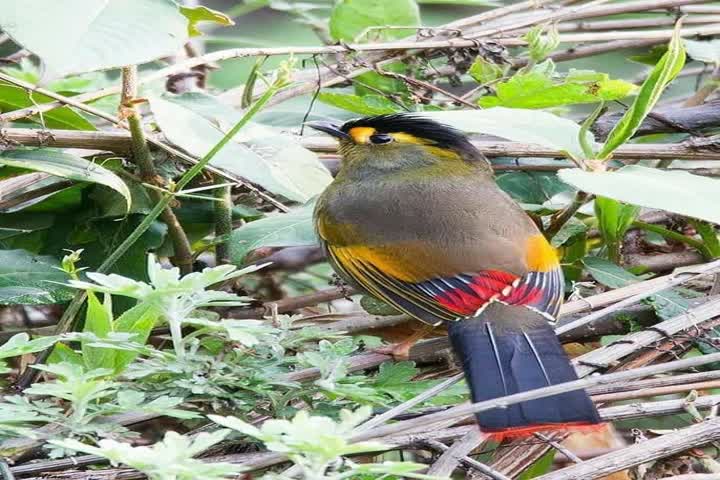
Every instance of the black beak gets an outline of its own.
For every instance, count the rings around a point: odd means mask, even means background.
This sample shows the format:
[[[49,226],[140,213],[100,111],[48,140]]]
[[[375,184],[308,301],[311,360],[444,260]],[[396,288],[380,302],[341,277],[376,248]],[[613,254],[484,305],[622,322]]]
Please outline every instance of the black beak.
[[[334,137],[341,139],[350,139],[349,135],[341,130],[337,125],[330,122],[318,121],[312,121],[310,122],[306,122],[305,125],[317,130],[328,134]]]

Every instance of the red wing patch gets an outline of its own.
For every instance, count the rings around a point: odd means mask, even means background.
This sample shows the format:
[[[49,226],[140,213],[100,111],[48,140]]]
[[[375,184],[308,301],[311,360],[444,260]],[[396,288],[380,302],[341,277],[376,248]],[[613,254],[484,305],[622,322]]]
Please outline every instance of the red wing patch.
[[[486,271],[475,275],[463,274],[447,279],[437,279],[420,283],[415,286],[434,298],[437,302],[449,310],[462,316],[474,316],[492,301],[500,301],[507,304],[527,306],[555,317],[562,302],[564,285],[560,267],[544,272],[529,272],[524,278],[500,271]]]

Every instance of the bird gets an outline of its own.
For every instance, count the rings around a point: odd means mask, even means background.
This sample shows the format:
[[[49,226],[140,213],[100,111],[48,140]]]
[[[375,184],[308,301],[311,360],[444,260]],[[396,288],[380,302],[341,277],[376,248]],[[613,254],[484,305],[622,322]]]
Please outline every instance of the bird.
[[[342,163],[334,179],[317,198],[314,213],[315,230],[331,266],[348,284],[433,327],[446,324],[452,350],[462,369],[474,403],[570,381],[578,378],[553,329],[563,300],[564,282],[558,254],[524,210],[496,184],[490,163],[461,131],[418,114],[404,113],[370,116],[339,123],[323,121],[307,122],[308,126],[337,138]],[[475,416],[481,432],[501,438],[524,436],[543,430],[579,430],[601,425],[600,417],[586,390],[578,390],[479,412]]]

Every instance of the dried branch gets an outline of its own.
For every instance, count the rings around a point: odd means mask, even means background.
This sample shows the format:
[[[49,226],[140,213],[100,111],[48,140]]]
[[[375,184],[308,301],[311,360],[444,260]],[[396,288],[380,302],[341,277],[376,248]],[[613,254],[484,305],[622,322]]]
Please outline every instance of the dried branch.
[[[579,376],[583,377],[603,368],[609,368],[613,363],[658,341],[672,336],[682,331],[694,328],[699,330],[701,323],[716,316],[720,313],[720,299],[716,298],[689,310],[685,313],[660,323],[649,329],[627,335],[613,344],[601,348],[580,356],[573,360]]]
[[[380,438],[415,429],[420,427],[427,428],[438,422],[453,420],[458,420],[472,414],[497,408],[505,408],[510,405],[526,401],[555,395],[566,392],[588,388],[594,386],[629,380],[677,370],[690,368],[720,360],[720,353],[712,354],[625,371],[576,380],[486,401],[465,405],[456,406],[446,411],[430,414],[418,419],[407,420],[369,430],[352,436],[352,441],[361,441]],[[715,306],[720,305],[720,300]]]
[[[653,439],[592,459],[568,467],[536,478],[538,480],[589,480],[601,477],[654,460],[666,457],[720,439],[720,418],[715,418],[705,422]]]
[[[464,455],[462,455],[457,459],[477,470],[486,476],[494,480],[510,480],[510,478],[484,464]],[[427,440],[425,443],[432,448],[437,449],[445,453],[449,454],[451,458],[456,455],[458,455],[458,451],[452,451],[455,446],[454,444],[452,449],[435,440]],[[463,449],[472,443],[468,442],[461,446]],[[475,434],[475,438],[477,439],[479,435]],[[467,434],[465,438],[466,438],[471,434]]]
[[[656,116],[648,116],[637,131],[636,136],[648,135],[658,133],[668,133],[694,131],[720,126],[720,100],[713,100],[696,106],[686,106],[682,107],[672,106],[658,108],[653,112],[667,120],[661,120]],[[609,133],[625,112],[615,112],[606,114],[598,118],[591,129],[599,139],[605,139]]]
[[[720,260],[695,267],[697,269],[688,269],[677,272],[669,276],[663,277],[663,281],[656,282],[652,287],[646,288],[641,292],[619,301],[603,309],[569,323],[561,325],[556,329],[556,333],[560,335],[587,324],[589,324],[611,313],[639,302],[653,294],[701,277],[705,275],[713,274],[720,271]]]
[[[120,119],[103,111],[85,104],[78,100],[80,96],[70,98],[10,76],[0,72],[0,79],[30,91],[39,93],[58,100],[60,104],[69,105],[108,121],[124,129],[129,129],[128,124]],[[267,194],[240,178],[223,170],[207,165],[206,169],[242,186],[284,212],[290,211],[287,207]],[[155,136],[146,133],[146,140],[154,146],[161,149],[191,165],[197,165],[200,160],[169,145]],[[7,121],[4,115],[0,115],[0,125]]]
[[[130,135],[124,132],[112,131],[95,131],[49,130],[50,135],[41,135],[37,129],[15,128],[2,129],[3,138],[12,143],[16,142],[22,145],[99,150],[126,153],[131,149]],[[614,151],[613,158],[619,160],[676,159],[693,160],[720,160],[720,153],[711,145],[696,146],[689,143],[669,144],[652,144],[627,144]],[[502,141],[474,140],[473,144],[488,157],[524,157],[565,158],[563,152],[558,149],[530,143]],[[317,136],[301,137],[301,142],[304,147],[320,153],[336,153],[338,143],[329,138]]]
[[[426,474],[440,477],[449,477],[461,461],[471,452],[483,444],[484,439],[476,429],[472,429],[457,441],[453,443],[452,447],[446,448],[444,452],[431,466],[428,470]]]

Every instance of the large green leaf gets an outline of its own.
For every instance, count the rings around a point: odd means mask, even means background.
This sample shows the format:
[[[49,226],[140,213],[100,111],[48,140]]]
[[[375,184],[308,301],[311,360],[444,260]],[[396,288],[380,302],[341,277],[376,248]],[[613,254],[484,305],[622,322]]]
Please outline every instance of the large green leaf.
[[[607,140],[598,154],[598,158],[603,159],[609,158],[613,151],[632,137],[640,126],[645,118],[654,107],[668,84],[674,79],[684,66],[686,57],[682,39],[677,26],[669,45],[668,49],[643,83],[636,98],[623,116],[608,135]]]
[[[420,14],[418,6],[414,0],[339,0],[332,11],[329,24],[331,37],[339,41],[353,41],[370,27],[390,26],[397,27],[412,27],[420,25]],[[369,38],[387,40],[405,37],[411,34],[414,30],[398,29],[385,29],[371,32]]]
[[[56,258],[45,256],[35,256],[24,250],[0,250],[0,305],[25,304],[36,305],[62,303],[72,298],[72,291],[63,285],[68,279],[67,275],[62,271],[57,269],[60,265]]]
[[[314,202],[287,213],[273,215],[247,224],[233,231],[229,241],[230,249],[230,255],[232,263],[239,265],[243,263],[247,254],[261,247],[281,247],[312,245],[316,245],[318,241],[314,229],[312,217],[314,206]]]
[[[50,76],[61,76],[71,73],[90,71],[143,63],[176,53],[187,40],[188,20],[179,12],[177,4],[171,0],[5,0],[0,18],[0,27],[18,43],[42,59]]]
[[[82,130],[96,130],[93,124],[79,114],[65,105],[64,107],[54,109],[44,113],[41,121],[40,117],[36,115],[29,117],[30,120],[39,124],[44,124],[45,128],[59,129]],[[25,89],[12,85],[4,84],[0,84],[0,109],[3,113],[28,107],[53,101],[54,99],[38,93],[33,93],[32,98]]]
[[[480,133],[500,137],[508,140],[539,144],[551,148],[559,149],[579,158],[583,157],[583,151],[578,139],[580,127],[577,123],[550,113],[536,110],[496,107],[484,110],[464,110],[425,112],[422,115],[470,133]],[[588,143],[592,145],[595,141],[591,133],[587,134]]]
[[[621,80],[611,80],[607,74],[594,72],[571,70],[567,77],[557,82],[545,73],[537,71],[516,74],[511,79],[496,86],[496,96],[483,96],[478,100],[478,104],[486,108],[496,106],[502,106],[516,108],[531,108],[535,109],[566,105],[601,102],[621,99],[635,92],[637,88],[634,84]]]
[[[316,155],[285,136],[275,135],[256,139],[260,151],[265,152],[262,156],[254,150],[238,142],[230,142],[212,159],[211,164],[240,176],[270,191],[284,196],[292,200],[304,202],[322,191],[332,179],[331,175],[319,161]],[[151,97],[151,106],[157,122],[169,140],[195,156],[202,157],[224,137],[223,123],[208,120],[205,116],[175,102],[159,97]]]
[[[48,173],[57,176],[73,180],[100,184],[109,187],[124,196],[127,211],[131,204],[131,193],[123,180],[111,171],[97,164],[80,157],[58,150],[42,148],[38,149],[23,148],[0,153],[0,165],[4,165],[19,168]]]
[[[577,169],[562,169],[558,174],[562,180],[583,191],[612,198],[624,202],[651,208],[656,208],[720,224],[720,180],[694,175],[688,172],[663,170],[633,165],[628,165],[616,171],[604,172],[590,172]]]

